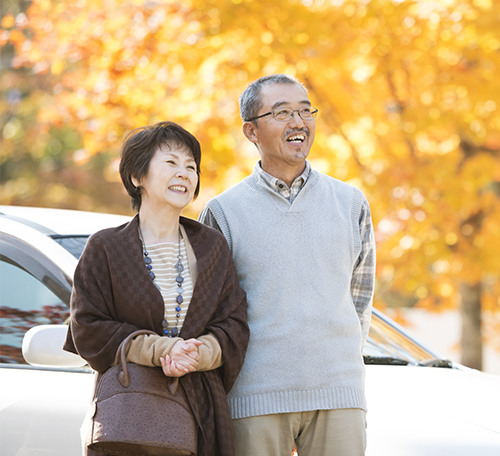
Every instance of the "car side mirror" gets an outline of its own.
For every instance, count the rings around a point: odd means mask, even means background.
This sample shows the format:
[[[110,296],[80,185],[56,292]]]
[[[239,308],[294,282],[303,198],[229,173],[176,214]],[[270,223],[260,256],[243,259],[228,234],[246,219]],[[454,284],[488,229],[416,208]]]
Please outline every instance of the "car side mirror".
[[[31,365],[38,367],[84,367],[87,363],[80,356],[64,351],[63,347],[67,334],[68,325],[42,325],[40,326],[35,326],[25,333],[22,345],[22,351],[24,359]]]

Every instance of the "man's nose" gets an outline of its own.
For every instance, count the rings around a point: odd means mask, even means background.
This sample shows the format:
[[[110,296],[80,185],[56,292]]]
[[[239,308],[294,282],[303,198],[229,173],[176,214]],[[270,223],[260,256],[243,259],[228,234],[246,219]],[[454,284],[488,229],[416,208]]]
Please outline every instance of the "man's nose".
[[[292,117],[289,122],[289,126],[290,125],[296,128],[300,128],[305,126],[304,120],[300,116],[298,111],[293,111],[292,113]]]

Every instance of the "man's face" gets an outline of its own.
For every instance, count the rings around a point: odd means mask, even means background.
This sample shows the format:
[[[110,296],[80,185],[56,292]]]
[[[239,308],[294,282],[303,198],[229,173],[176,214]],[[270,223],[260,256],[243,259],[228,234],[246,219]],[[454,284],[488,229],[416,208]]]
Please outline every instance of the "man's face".
[[[256,144],[262,157],[262,168],[274,176],[273,170],[281,171],[286,168],[295,168],[303,166],[313,143],[315,134],[315,119],[304,121],[298,114],[298,112],[294,112],[293,118],[288,121],[278,121],[271,115],[258,119],[258,127],[254,126],[253,122],[246,122],[244,126],[244,132],[248,139]],[[304,90],[298,84],[269,84],[263,86],[260,92],[262,107],[256,115],[261,115],[279,108],[287,107],[296,110],[304,106],[311,106],[308,97]]]

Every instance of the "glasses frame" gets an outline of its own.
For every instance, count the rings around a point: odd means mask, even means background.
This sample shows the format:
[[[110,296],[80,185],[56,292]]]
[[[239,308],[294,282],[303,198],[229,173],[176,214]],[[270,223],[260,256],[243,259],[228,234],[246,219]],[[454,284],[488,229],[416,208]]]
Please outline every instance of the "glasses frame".
[[[284,109],[282,108],[277,108],[274,110],[269,112],[246,120],[246,122],[248,122],[256,120],[266,116],[273,115],[273,117],[276,121],[283,122],[287,122],[291,120],[292,119],[295,112],[299,115],[302,120],[307,121],[311,120],[315,118],[319,110],[316,108],[312,106],[306,106],[311,109],[311,119],[304,119],[299,111],[307,107],[305,106],[298,109],[292,109],[291,116],[290,118],[285,120],[277,119],[276,116],[275,111],[278,111]],[[291,108],[287,108],[285,109],[289,109]]]

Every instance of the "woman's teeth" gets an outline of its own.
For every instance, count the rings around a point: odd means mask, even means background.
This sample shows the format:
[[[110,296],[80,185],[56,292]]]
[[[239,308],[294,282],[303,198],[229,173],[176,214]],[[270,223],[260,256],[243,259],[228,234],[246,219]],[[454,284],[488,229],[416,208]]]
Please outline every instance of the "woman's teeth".
[[[169,187],[169,189],[174,191],[185,192],[187,191],[185,187],[179,186],[173,186]]]

